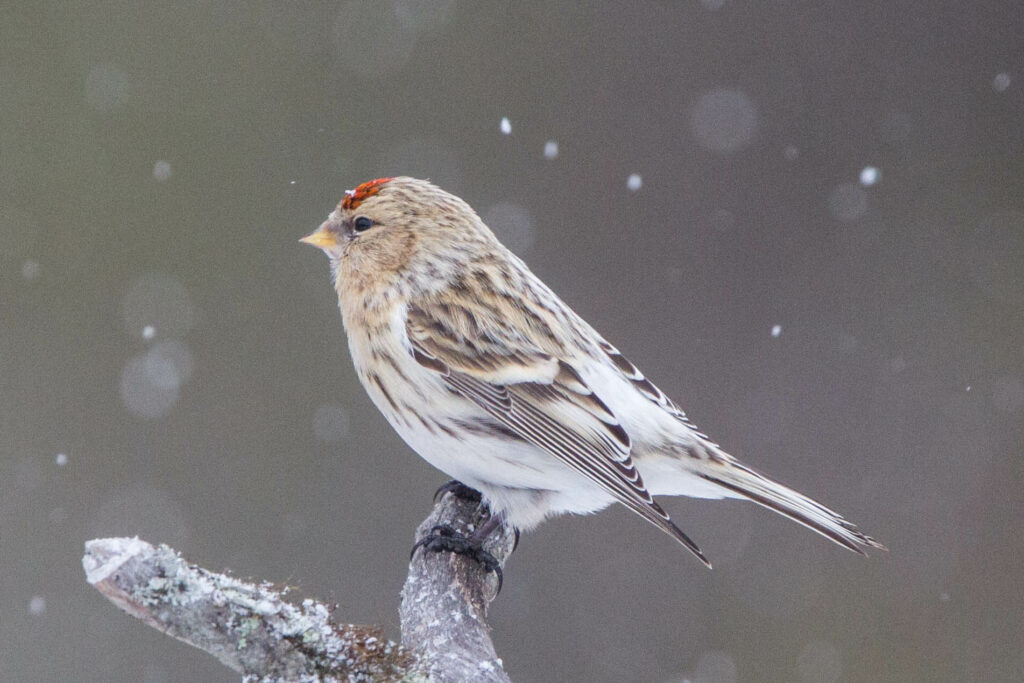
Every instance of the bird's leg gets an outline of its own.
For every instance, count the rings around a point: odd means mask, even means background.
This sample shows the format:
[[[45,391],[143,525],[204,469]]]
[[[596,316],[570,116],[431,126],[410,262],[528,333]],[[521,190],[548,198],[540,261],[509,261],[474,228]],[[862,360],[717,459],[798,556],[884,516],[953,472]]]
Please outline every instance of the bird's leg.
[[[495,572],[498,579],[498,592],[500,592],[503,581],[503,574],[499,563],[496,558],[482,547],[482,542],[474,538],[475,532],[467,536],[459,532],[449,525],[438,525],[433,527],[427,535],[416,542],[412,550],[411,557],[419,547],[428,552],[448,552],[465,556],[477,562],[485,572]]]
[[[489,514],[487,520],[468,535],[469,539],[482,545],[487,538],[492,533],[503,523],[502,515]]]
[[[481,502],[481,496],[480,492],[456,480],[451,480],[438,488],[434,495],[435,502],[446,493],[451,493],[461,499],[473,502]]]
[[[460,499],[479,503],[482,499],[480,492],[456,480],[450,480],[437,489],[434,495],[434,502],[446,493],[451,493]],[[486,523],[472,533],[472,537],[482,542],[498,527],[502,520],[497,516],[491,515]],[[516,527],[513,531],[515,537],[512,552],[517,549],[520,539],[520,530]]]
[[[414,544],[410,557],[414,556],[417,549],[421,548],[425,551],[434,552],[449,552],[465,556],[475,561],[487,572],[496,572],[498,579],[498,593],[503,583],[503,574],[499,563],[491,553],[483,549],[484,542],[503,522],[502,516],[489,513],[487,519],[469,534],[464,534],[449,525],[435,525],[426,536],[420,539]],[[438,496],[448,492],[464,500],[478,503],[481,499],[479,492],[454,480],[441,487],[435,495],[435,501]],[[516,529],[516,545],[520,534]]]

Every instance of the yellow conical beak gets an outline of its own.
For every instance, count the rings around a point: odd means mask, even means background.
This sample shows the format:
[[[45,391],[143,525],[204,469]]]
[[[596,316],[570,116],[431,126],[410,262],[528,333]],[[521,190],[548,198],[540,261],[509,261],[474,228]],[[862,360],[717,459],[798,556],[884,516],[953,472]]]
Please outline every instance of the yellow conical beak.
[[[337,246],[338,242],[335,233],[327,228],[326,224],[321,226],[316,230],[298,241],[321,249],[325,249]]]

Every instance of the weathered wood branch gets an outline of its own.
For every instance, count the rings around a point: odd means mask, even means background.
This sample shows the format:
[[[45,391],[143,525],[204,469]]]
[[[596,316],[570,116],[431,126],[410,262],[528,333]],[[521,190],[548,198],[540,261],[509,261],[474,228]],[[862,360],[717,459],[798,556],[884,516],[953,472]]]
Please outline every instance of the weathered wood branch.
[[[89,540],[82,560],[88,582],[121,609],[153,627],[212,654],[248,681],[509,681],[496,655],[485,616],[497,588],[496,575],[485,573],[475,561],[449,553],[417,552],[410,562],[400,609],[402,644],[388,641],[379,627],[336,623],[326,605],[307,598],[298,606],[285,600],[282,592],[269,584],[247,582],[189,564],[164,544],[157,547],[133,537]],[[446,493],[417,531],[420,537],[437,525],[449,525],[466,533],[487,519],[477,504]],[[501,529],[489,539],[487,549],[503,565],[515,542],[511,530]]]
[[[420,662],[426,665],[435,681],[475,681],[499,683],[508,681],[502,662],[496,655],[486,620],[487,607],[496,595],[498,587],[497,575],[484,572],[476,562],[455,554],[417,552],[412,561],[402,593],[400,616],[402,631],[402,645],[418,654]],[[446,493],[417,531],[417,537],[422,538],[436,525],[449,525],[466,534],[484,522],[487,516],[476,504]],[[515,545],[514,532],[502,527],[490,537],[486,548],[502,566]]]

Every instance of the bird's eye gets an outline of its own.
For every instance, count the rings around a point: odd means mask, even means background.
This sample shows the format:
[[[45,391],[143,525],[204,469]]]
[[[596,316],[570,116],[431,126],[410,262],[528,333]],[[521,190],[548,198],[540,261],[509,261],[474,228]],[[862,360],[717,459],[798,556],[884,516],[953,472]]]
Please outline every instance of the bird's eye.
[[[369,229],[374,225],[374,221],[368,217],[364,216],[360,216],[354,219],[353,226],[357,232],[363,232]]]

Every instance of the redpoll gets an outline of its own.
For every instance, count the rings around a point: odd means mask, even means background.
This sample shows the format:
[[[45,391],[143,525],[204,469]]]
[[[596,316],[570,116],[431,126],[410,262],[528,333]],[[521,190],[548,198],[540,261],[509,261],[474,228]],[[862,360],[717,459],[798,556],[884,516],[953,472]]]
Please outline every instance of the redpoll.
[[[674,537],[707,564],[699,548],[673,523],[653,495],[683,495],[701,498],[746,498],[782,514],[853,551],[883,547],[832,510],[740,463],[694,427],[683,411],[513,255],[464,201],[423,180],[402,177],[373,180],[349,191],[325,222],[303,241],[321,248],[328,256],[354,366],[367,393],[408,445],[434,466],[482,494],[494,520],[529,531],[547,517],[564,513],[592,513],[617,501]]]

